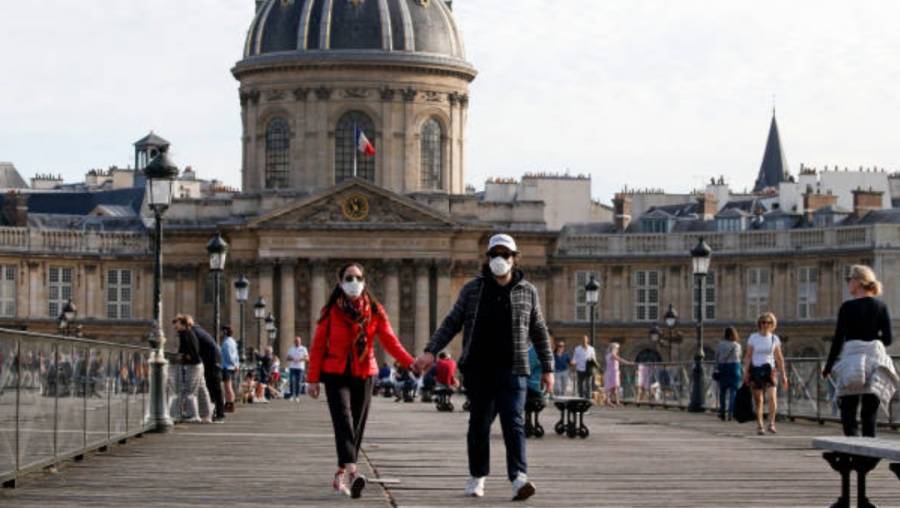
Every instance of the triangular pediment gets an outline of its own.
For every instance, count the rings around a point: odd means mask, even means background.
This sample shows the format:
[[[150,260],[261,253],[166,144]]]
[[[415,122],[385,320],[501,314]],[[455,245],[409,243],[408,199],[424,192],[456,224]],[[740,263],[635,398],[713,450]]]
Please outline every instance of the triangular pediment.
[[[364,180],[352,179],[343,182],[335,187],[260,216],[250,221],[247,226],[261,228],[360,228],[452,228],[458,226],[450,217],[426,205],[421,204],[410,198],[389,191]]]

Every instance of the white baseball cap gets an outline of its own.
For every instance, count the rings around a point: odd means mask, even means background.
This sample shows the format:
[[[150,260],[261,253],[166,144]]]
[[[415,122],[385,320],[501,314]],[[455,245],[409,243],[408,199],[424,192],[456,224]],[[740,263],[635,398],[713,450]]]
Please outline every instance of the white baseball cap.
[[[488,252],[489,252],[494,248],[500,246],[504,247],[510,250],[511,252],[516,253],[518,252],[516,244],[514,240],[510,235],[504,234],[498,234],[491,237],[489,241]]]

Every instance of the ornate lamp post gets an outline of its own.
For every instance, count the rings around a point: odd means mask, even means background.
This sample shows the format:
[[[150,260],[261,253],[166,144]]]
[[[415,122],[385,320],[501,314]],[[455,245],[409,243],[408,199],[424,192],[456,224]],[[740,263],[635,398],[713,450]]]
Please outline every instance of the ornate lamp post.
[[[267,330],[269,343],[270,346],[274,344],[275,340],[276,340],[278,331],[274,324],[272,328]]]
[[[269,340],[274,342],[273,333],[277,332],[277,329],[274,316],[269,312],[265,319],[265,329],[268,334]]]
[[[236,299],[239,304],[239,333],[240,333],[238,346],[239,356],[242,363],[245,361],[245,335],[244,312],[244,306],[249,297],[249,289],[250,283],[242,273],[239,278],[234,283],[235,295]]]
[[[150,358],[151,370],[151,378],[150,389],[151,393],[150,416],[155,432],[168,432],[173,424],[169,416],[165,396],[167,361],[164,354],[166,340],[163,329],[161,284],[163,276],[162,251],[163,228],[162,223],[162,216],[172,203],[174,179],[178,176],[178,169],[170,160],[164,151],[152,160],[144,169],[144,174],[147,180],[148,204],[154,215],[155,235],[154,305],[154,329],[149,339],[150,346],[155,350]]]
[[[259,353],[259,349],[262,344],[262,333],[263,321],[266,316],[266,304],[265,300],[260,296],[254,305],[254,316],[257,321],[258,342],[257,343],[257,356]]]
[[[648,331],[649,338],[654,345],[659,345],[661,338],[661,332],[659,327],[655,323]]]
[[[225,267],[228,249],[228,245],[218,231],[207,244],[207,249],[209,260],[210,270],[214,276],[214,295],[213,299],[214,309],[213,321],[214,325],[214,338],[218,344],[220,341],[220,331],[221,325],[220,321],[221,293],[221,276]]]
[[[709,268],[712,251],[701,236],[696,247],[690,251],[693,267],[693,273],[699,292],[696,304],[699,311],[697,315],[697,349],[694,360],[693,378],[691,400],[688,408],[689,412],[705,412],[705,399],[704,373],[702,363],[704,359],[703,342],[703,329],[704,307],[705,303],[704,298],[705,283]]]
[[[670,362],[674,361],[672,350],[672,346],[674,341],[673,335],[674,329],[678,321],[678,315],[672,304],[669,304],[668,309],[664,316],[664,321],[668,331],[669,357]]]
[[[591,330],[590,337],[591,347],[594,347],[595,343],[595,309],[599,299],[599,293],[600,287],[593,275],[592,274],[585,286],[585,301],[590,307],[590,324]]]

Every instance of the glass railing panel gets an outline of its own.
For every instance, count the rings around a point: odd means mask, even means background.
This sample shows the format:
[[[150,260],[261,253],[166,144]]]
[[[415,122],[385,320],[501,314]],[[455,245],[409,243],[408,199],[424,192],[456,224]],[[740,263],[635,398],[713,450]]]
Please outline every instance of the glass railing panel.
[[[20,340],[20,366],[18,398],[18,431],[19,468],[28,467],[29,465],[53,459],[56,450],[55,413],[59,389],[57,372],[56,349],[54,340],[35,339],[33,340]]]
[[[112,353],[110,348],[104,347],[92,347],[89,351],[89,355],[87,363],[87,376],[85,381],[86,393],[86,413],[87,429],[86,434],[87,446],[97,445],[109,441],[110,393],[111,382],[109,374],[110,364],[109,359]]]
[[[88,351],[86,347],[79,343],[67,344],[62,342],[59,346],[59,365],[58,370],[60,391],[58,395],[57,452],[62,456],[75,453],[84,448],[85,442],[85,403]]]
[[[113,379],[112,388],[110,396],[110,432],[113,437],[125,434],[127,425],[128,393],[131,388],[127,369],[126,352],[120,350],[113,352],[110,363]]]
[[[16,471],[16,420],[17,414],[16,401],[18,377],[16,371],[17,340],[12,337],[6,337],[0,336],[0,476],[4,476]]]

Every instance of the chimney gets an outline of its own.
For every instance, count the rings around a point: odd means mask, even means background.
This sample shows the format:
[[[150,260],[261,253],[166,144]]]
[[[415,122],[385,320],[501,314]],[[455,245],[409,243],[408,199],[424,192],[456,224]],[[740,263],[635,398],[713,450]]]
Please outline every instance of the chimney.
[[[13,191],[7,193],[3,202],[2,211],[3,221],[8,225],[14,227],[26,227],[28,224],[28,216],[27,195]]]
[[[829,206],[835,206],[837,203],[837,196],[830,193],[824,194],[817,190],[815,193],[809,192],[803,195],[804,212],[808,223],[812,223],[812,217],[813,213],[822,208]]]
[[[860,188],[856,190],[852,191],[853,197],[853,212],[858,218],[862,218],[872,210],[878,210],[882,208],[882,198],[883,192],[874,190],[870,187],[867,191]]]
[[[708,221],[713,219],[718,211],[718,200],[715,194],[710,193],[706,193],[698,198],[699,209],[698,213],[702,221]]]
[[[631,221],[632,205],[632,198],[623,193],[615,194],[613,201],[614,209],[614,222],[616,231],[621,233],[627,229]]]

